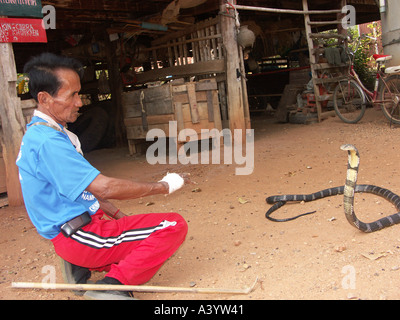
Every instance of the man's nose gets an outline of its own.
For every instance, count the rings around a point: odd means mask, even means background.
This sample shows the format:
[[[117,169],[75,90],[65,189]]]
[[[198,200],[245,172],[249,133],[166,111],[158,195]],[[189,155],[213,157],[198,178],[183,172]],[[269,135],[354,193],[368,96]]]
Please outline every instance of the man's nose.
[[[83,106],[83,103],[81,98],[78,94],[77,97],[75,105],[80,108],[81,107]]]

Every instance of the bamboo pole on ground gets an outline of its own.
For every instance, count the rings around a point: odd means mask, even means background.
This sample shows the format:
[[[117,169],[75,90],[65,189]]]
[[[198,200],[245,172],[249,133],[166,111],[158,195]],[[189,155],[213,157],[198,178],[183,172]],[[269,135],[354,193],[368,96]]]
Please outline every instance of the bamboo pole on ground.
[[[176,287],[156,286],[130,285],[112,285],[90,284],[75,284],[53,283],[18,282],[12,282],[11,288],[28,289],[62,290],[71,290],[86,291],[99,290],[103,291],[107,290],[118,291],[147,292],[153,292],[166,293],[170,292],[189,293],[218,294],[248,294],[253,291],[258,281],[258,277],[251,287],[244,289],[235,289],[213,288]]]

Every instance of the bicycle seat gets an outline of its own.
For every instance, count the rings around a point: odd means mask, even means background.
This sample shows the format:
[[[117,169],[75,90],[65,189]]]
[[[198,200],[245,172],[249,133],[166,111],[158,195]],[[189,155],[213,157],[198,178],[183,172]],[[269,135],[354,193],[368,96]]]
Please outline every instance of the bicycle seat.
[[[386,55],[374,54],[373,57],[377,62],[381,62],[391,60],[392,58],[392,56],[390,55]]]
[[[400,66],[392,66],[394,67],[389,67],[385,69],[385,73],[387,74],[391,74],[400,73]]]

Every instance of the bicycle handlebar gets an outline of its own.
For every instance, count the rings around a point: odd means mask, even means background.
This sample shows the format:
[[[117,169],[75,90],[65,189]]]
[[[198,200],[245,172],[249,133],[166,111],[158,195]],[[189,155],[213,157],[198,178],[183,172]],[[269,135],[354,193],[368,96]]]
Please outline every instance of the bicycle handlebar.
[[[350,36],[348,42],[351,43],[355,41],[356,41],[356,45],[354,50],[351,50],[347,45],[347,53],[350,57],[351,65],[353,62],[354,56],[361,44],[361,40],[366,38],[368,39],[376,42],[377,40],[377,38],[369,36],[365,34],[361,34],[363,35],[359,36],[355,39],[350,39]]]

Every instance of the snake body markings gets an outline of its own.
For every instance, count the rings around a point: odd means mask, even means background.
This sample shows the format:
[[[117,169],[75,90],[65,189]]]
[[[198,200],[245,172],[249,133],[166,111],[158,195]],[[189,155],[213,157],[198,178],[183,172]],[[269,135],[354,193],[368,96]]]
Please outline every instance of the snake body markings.
[[[347,144],[340,146],[342,150],[348,151],[348,165],[345,185],[337,187],[325,189],[311,194],[301,195],[277,195],[266,198],[266,202],[273,205],[265,214],[266,218],[272,221],[279,222],[290,221],[315,212],[304,213],[291,218],[281,219],[272,218],[270,215],[276,210],[284,205],[288,202],[298,202],[302,201],[307,202],[317,200],[326,197],[344,194],[344,207],[345,215],[350,224],[362,231],[367,233],[374,232],[393,225],[400,223],[400,212],[391,215],[377,220],[373,222],[367,223],[360,221],[357,217],[354,211],[354,194],[363,192],[370,193],[380,196],[392,203],[399,212],[400,210],[400,197],[396,194],[387,189],[372,185],[356,185],[360,159],[359,152],[353,145]]]

